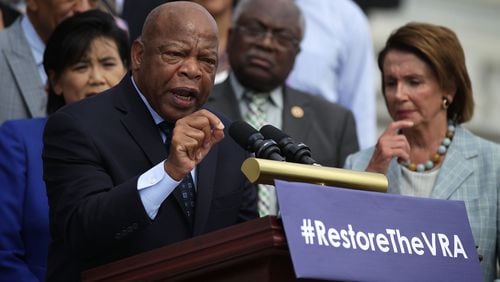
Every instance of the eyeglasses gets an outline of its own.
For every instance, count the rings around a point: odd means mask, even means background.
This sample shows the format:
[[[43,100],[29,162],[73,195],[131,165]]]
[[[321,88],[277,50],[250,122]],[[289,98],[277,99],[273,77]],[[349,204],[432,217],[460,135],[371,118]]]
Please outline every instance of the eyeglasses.
[[[258,25],[239,25],[235,28],[242,33],[254,39],[262,40],[262,39],[266,38],[269,33],[272,39],[275,43],[281,47],[286,48],[296,48],[300,45],[300,40],[288,30],[284,29],[273,29]]]

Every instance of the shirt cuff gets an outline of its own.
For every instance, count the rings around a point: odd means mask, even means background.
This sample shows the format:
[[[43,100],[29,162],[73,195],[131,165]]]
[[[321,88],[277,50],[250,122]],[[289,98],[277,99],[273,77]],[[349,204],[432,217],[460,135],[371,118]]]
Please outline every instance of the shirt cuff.
[[[164,160],[141,175],[138,180],[137,187],[141,201],[149,217],[154,220],[162,203],[182,181],[175,181],[164,171]]]

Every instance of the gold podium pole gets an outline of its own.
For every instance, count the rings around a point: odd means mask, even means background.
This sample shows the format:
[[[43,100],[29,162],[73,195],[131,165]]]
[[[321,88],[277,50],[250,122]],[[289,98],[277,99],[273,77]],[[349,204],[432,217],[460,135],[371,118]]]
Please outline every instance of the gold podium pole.
[[[303,182],[331,186],[378,192],[387,192],[388,184],[387,178],[383,174],[367,172],[362,172],[344,169],[311,165],[293,163],[254,158],[249,158],[243,162],[241,169],[250,182],[262,184],[274,184],[274,179],[279,179],[289,181]]]

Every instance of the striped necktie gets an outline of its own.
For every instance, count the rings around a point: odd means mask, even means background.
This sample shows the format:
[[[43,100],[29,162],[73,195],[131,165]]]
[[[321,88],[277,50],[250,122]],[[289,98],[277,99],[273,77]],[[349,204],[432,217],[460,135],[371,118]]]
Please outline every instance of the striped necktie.
[[[246,122],[253,126],[257,131],[263,126],[267,124],[267,118],[265,110],[265,105],[269,102],[269,98],[270,94],[268,93],[259,93],[245,92],[245,98],[247,102],[248,110],[244,118]]]
[[[188,173],[184,179],[181,182],[175,189],[180,191],[182,197],[182,201],[183,209],[190,221],[193,222],[194,215],[195,209],[195,199],[196,199],[194,183],[192,178],[191,173]],[[158,125],[164,134],[165,132],[166,138],[164,143],[167,151],[167,155],[168,157],[174,124],[163,121]]]
[[[268,123],[266,113],[264,107],[269,101],[270,93],[258,93],[246,92],[244,96],[247,102],[248,110],[245,115],[244,119],[257,130]],[[257,203],[258,211],[260,216],[272,215],[276,215],[277,211],[277,206],[275,190],[275,186],[269,185],[260,184],[257,186],[258,198],[258,205]]]

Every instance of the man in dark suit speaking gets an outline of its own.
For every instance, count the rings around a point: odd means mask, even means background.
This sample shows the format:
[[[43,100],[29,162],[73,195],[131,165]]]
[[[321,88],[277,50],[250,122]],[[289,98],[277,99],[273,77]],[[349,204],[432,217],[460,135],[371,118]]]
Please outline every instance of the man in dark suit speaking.
[[[298,141],[304,142],[310,147],[315,160],[322,165],[337,167],[342,167],[347,155],[358,151],[358,145],[354,118],[351,112],[339,105],[331,103],[322,98],[304,93],[286,86],[285,81],[293,67],[296,57],[300,50],[300,44],[304,30],[304,20],[300,11],[293,0],[241,0],[233,13],[233,24],[230,30],[228,45],[229,60],[232,71],[227,80],[216,86],[206,105],[207,107],[221,112],[233,119],[244,119],[258,130],[265,124],[271,124],[281,129]],[[264,187],[259,186],[259,211],[261,215],[276,214],[276,201],[273,189],[265,192]],[[270,205],[264,204],[261,210],[262,198],[267,198]],[[311,73],[311,75],[321,75],[321,73]]]
[[[207,99],[212,88],[217,65],[218,33],[215,21],[203,7],[189,2],[171,2],[158,7],[147,16],[141,37],[132,44],[132,75],[124,78],[119,85],[102,94],[64,108],[49,117],[44,134],[44,178],[46,182],[50,209],[50,224],[52,241],[49,252],[48,281],[71,281],[80,280],[80,271],[256,217],[255,192],[239,169],[247,154],[230,138],[224,138],[227,121],[204,109],[200,109]]]

